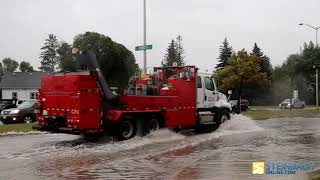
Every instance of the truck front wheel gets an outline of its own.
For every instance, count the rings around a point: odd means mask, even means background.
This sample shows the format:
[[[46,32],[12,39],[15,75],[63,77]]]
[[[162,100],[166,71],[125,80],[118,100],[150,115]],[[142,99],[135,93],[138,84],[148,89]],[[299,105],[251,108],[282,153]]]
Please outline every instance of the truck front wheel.
[[[131,138],[135,136],[137,131],[137,129],[135,121],[128,118],[123,119],[119,124],[118,129],[119,130],[118,135],[119,140],[126,140]]]
[[[230,115],[227,111],[223,110],[225,111],[222,111],[221,119],[221,123],[224,123],[228,120],[230,120]]]
[[[228,111],[224,110],[219,110],[219,111],[215,113],[214,119],[215,123],[213,126],[213,130],[215,130],[219,128],[221,124],[230,119],[230,113],[229,115]]]

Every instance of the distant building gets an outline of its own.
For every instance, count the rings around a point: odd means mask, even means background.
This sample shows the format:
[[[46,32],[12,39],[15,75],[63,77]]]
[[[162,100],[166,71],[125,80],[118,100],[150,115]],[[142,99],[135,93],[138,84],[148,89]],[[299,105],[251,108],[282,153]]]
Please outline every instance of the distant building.
[[[0,88],[2,91],[1,95],[2,95],[1,99],[15,99],[13,98],[22,99],[36,99],[37,97],[37,93],[40,86],[41,77],[42,77],[49,74],[46,72],[12,72],[10,73],[5,73],[0,84]]]

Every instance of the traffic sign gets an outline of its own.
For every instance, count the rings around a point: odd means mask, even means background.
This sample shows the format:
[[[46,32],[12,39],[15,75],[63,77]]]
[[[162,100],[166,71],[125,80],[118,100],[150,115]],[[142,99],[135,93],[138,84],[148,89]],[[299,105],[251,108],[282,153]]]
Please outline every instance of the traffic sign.
[[[146,45],[144,46],[137,46],[135,47],[135,51],[139,51],[152,49],[152,45]]]

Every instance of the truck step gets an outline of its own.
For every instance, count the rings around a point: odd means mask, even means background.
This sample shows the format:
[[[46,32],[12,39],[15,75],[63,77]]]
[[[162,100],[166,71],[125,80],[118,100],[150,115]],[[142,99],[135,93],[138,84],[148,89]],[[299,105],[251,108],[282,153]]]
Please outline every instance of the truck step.
[[[214,113],[210,112],[202,112],[198,113],[200,114],[200,124],[205,125],[212,125],[217,123],[215,122],[214,121]]]

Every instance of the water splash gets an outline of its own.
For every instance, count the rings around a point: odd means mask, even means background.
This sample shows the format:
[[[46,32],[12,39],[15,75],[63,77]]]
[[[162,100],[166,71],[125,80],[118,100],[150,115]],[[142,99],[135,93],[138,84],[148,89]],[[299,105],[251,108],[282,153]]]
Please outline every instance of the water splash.
[[[34,131],[25,132],[15,131],[9,131],[5,133],[0,133],[0,137],[5,136],[14,136],[23,135],[27,135],[42,134],[46,134],[46,132]]]
[[[259,131],[263,130],[263,128],[259,127],[254,120],[253,120],[248,117],[242,115],[234,114],[236,115],[232,115],[230,120],[228,121],[227,121],[221,125],[218,131],[222,131],[226,132],[227,131],[242,132]]]
[[[52,141],[50,142],[37,142],[41,145],[25,152],[18,156],[26,158],[33,157],[34,155],[41,156],[67,156],[86,153],[90,154],[93,153],[110,154],[125,151],[133,151],[141,147],[148,145],[163,146],[168,146],[165,150],[158,149],[153,155],[179,149],[189,146],[194,147],[212,140],[228,135],[238,134],[262,130],[262,128],[256,125],[256,123],[251,119],[241,115],[233,115],[231,119],[223,124],[221,126],[218,130],[210,133],[202,134],[195,134],[186,136],[167,129],[163,129],[153,132],[146,136],[142,137],[137,137],[124,141],[114,141],[112,138],[108,137],[103,138],[98,141],[88,141],[84,138],[79,136],[75,136],[48,134],[40,135],[45,137],[41,140],[45,141],[46,137]]]

